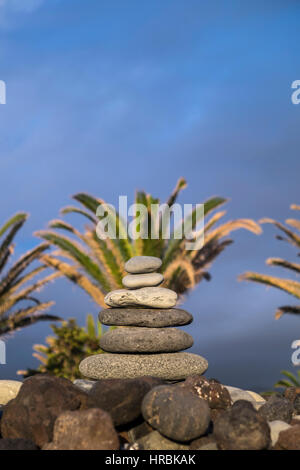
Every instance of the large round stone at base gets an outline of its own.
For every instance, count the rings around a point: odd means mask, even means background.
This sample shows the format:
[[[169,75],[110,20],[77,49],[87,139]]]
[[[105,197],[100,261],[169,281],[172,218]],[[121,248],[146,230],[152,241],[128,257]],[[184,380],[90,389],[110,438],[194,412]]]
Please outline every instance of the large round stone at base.
[[[135,378],[145,376],[150,376],[157,377],[168,380],[182,380],[193,374],[202,374],[207,370],[208,364],[205,358],[192,353],[181,352],[177,353],[153,354],[145,354],[141,355],[133,354],[115,354],[107,353],[91,356],[85,359],[80,363],[79,370],[86,377],[94,379],[115,378]]]

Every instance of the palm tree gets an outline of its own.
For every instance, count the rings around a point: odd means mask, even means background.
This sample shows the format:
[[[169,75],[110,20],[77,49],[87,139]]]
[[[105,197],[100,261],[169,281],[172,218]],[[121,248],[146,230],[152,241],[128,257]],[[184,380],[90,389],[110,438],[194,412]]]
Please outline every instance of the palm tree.
[[[260,283],[280,289],[292,295],[298,299],[300,299],[300,282],[290,279],[284,279],[272,276],[259,274],[254,272],[247,272],[239,277],[242,280],[248,280]],[[261,220],[261,223],[270,223],[274,225],[286,235],[284,237],[279,234],[276,238],[280,240],[286,241],[298,249],[300,248],[300,235],[289,228],[290,226],[294,228],[300,233],[300,220],[294,219],[287,219],[286,223],[289,227],[288,227],[274,220],[265,218]],[[288,269],[293,272],[300,273],[300,264],[287,261],[280,258],[268,258],[266,264],[274,266],[279,266]],[[296,314],[300,314],[300,305],[286,305],[278,308],[275,315],[276,319],[280,318],[284,313]],[[292,204],[290,208],[294,210],[300,210],[300,206],[298,205]]]
[[[31,294],[39,290],[46,284],[60,275],[60,273],[55,273],[29,284],[27,283],[44,271],[46,266],[41,264],[30,271],[26,270],[34,261],[39,259],[41,255],[50,246],[45,242],[27,252],[8,268],[8,262],[14,251],[13,241],[15,236],[29,216],[25,213],[17,213],[6,222],[0,229],[0,336],[11,332],[15,330],[35,323],[42,320],[59,320],[61,318],[45,313],[54,302],[41,302]],[[25,301],[25,306],[21,305]]]
[[[48,230],[37,232],[37,235],[53,245],[57,249],[50,255],[43,255],[42,259],[46,266],[50,266],[84,289],[98,305],[105,306],[104,299],[105,293],[114,289],[122,288],[122,276],[125,275],[124,264],[131,257],[137,255],[150,255],[160,257],[163,261],[161,269],[165,279],[163,286],[173,289],[180,295],[187,292],[203,279],[210,280],[210,275],[207,270],[214,260],[232,241],[226,237],[232,231],[240,228],[244,228],[256,234],[262,233],[260,226],[250,219],[241,219],[230,221],[216,227],[217,222],[225,215],[225,211],[216,212],[206,224],[204,231],[205,235],[205,244],[201,250],[186,250],[185,245],[185,239],[177,239],[173,236],[168,240],[163,238],[160,225],[158,239],[130,239],[125,232],[124,222],[118,213],[116,214],[117,230],[120,236],[115,239],[106,238],[105,240],[98,238],[96,231],[96,226],[99,221],[95,215],[98,207],[102,205],[110,216],[110,208],[103,200],[84,193],[73,195],[73,199],[80,203],[82,207],[72,206],[65,207],[61,210],[61,214],[76,213],[82,215],[89,221],[83,233],[61,219],[50,222]],[[137,204],[144,204],[147,208],[147,218],[151,221],[151,204],[159,204],[159,200],[142,191],[137,191],[135,200]],[[225,203],[226,199],[219,197],[212,197],[205,202],[203,215],[208,216],[211,212]],[[168,208],[174,204],[181,190],[186,187],[186,181],[181,177],[166,203]],[[196,208],[192,213],[193,229],[195,229],[195,220]],[[57,231],[61,229],[71,236],[62,235]]]

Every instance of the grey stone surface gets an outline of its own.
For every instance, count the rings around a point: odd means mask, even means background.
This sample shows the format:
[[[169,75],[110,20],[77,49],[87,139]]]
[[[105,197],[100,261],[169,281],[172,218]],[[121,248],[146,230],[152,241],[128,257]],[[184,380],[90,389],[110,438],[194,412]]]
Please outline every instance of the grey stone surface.
[[[163,435],[175,441],[184,442],[188,442],[197,438],[203,435],[208,431],[210,420],[210,410],[206,401],[195,395],[192,391],[185,387],[179,387],[175,385],[163,385],[152,388],[145,396],[142,403],[142,413],[144,418],[150,426],[156,429]]]
[[[99,314],[99,320],[103,325],[128,326],[149,327],[156,328],[172,326],[179,326],[188,324],[193,321],[193,316],[189,313],[182,309],[172,308],[174,309],[166,309],[136,308],[111,308],[102,310]]]
[[[175,306],[177,299],[177,294],[173,291],[169,289],[165,288],[157,287],[145,287],[138,289],[133,290],[121,289],[115,290],[110,292],[105,296],[104,300],[106,304],[112,307],[141,306],[157,308],[171,308]]]
[[[133,444],[129,448],[129,450],[189,450],[188,446],[171,440],[166,438],[166,437],[161,435],[158,431],[154,431],[149,433],[138,440]]]
[[[134,257],[133,257],[125,263],[125,270],[129,273],[133,274],[148,273],[153,272],[157,270],[161,267],[162,263],[161,259],[151,256],[136,256]]]
[[[270,397],[268,401],[259,409],[259,413],[267,420],[270,421],[279,420],[284,421],[289,424],[292,419],[294,408],[292,403],[288,399],[274,395]]]
[[[116,353],[157,353],[176,352],[187,349],[193,345],[193,338],[187,333],[179,329],[173,328],[149,328],[128,327],[124,328],[119,328],[106,332],[100,339],[100,346],[104,351]]]
[[[144,274],[128,274],[127,276],[123,277],[122,282],[125,288],[129,288],[130,289],[134,288],[151,287],[160,285],[163,282],[164,278],[162,274],[158,273],[146,273]]]
[[[79,368],[83,376],[96,379],[109,378],[134,378],[148,375],[149,376],[157,377],[168,380],[182,380],[193,374],[202,374],[207,370],[208,364],[205,358],[195,354],[184,352],[178,353],[152,354],[147,355],[125,354],[106,354],[94,355],[84,359],[80,364]]]

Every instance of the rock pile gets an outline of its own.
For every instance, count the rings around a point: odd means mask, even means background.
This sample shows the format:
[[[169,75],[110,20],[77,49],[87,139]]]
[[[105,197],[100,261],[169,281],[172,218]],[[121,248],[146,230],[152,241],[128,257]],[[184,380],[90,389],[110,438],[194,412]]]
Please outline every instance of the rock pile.
[[[235,388],[234,397],[225,386],[213,379],[208,379],[201,375],[193,375],[183,381],[172,384],[156,377],[142,377],[130,379],[102,379],[93,383],[88,391],[80,389],[79,385],[86,387],[78,381],[76,387],[70,380],[44,375],[36,375],[24,381],[17,396],[6,404],[0,419],[1,429],[0,450],[119,450],[178,450],[243,450],[300,449],[300,416],[294,405],[299,394],[296,388],[288,394],[289,398],[285,398],[281,395],[270,399],[262,405],[263,399],[254,400],[252,396],[240,390],[240,394],[248,399],[238,399],[238,392]],[[292,421],[288,423],[282,419],[290,421],[290,410],[292,410]]]
[[[128,274],[122,280],[125,289],[114,290],[106,295],[105,301],[111,308],[102,310],[99,315],[99,319],[102,324],[118,327],[107,332],[101,337],[100,347],[109,354],[94,355],[83,360],[80,365],[80,371],[84,376],[92,379],[115,378],[133,378],[140,377],[145,375],[170,380],[182,380],[192,374],[201,374],[206,370],[208,365],[206,359],[198,355],[182,352],[193,345],[193,338],[187,333],[175,327],[191,323],[193,319],[192,315],[181,309],[174,308],[177,300],[177,294],[172,290],[159,286],[164,280],[163,275],[157,272],[162,263],[159,258],[148,256],[136,256],[127,261],[125,268]]]

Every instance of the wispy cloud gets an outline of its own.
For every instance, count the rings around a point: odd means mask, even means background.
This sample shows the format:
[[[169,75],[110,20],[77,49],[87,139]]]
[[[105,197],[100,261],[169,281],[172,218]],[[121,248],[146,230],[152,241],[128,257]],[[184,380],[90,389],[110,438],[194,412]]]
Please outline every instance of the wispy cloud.
[[[44,2],[44,0],[0,0],[0,28],[7,29],[13,27],[15,23],[14,18],[16,14],[28,13],[32,12],[41,6]]]

